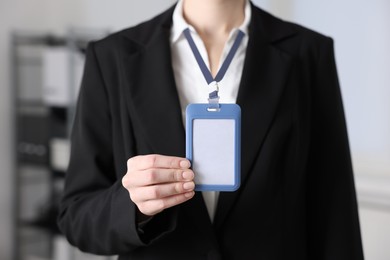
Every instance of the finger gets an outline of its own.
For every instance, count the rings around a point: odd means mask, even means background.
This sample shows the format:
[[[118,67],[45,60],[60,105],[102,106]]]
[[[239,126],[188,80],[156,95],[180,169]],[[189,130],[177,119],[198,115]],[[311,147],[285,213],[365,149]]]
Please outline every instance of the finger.
[[[156,214],[161,212],[164,210],[174,206],[178,205],[187,201],[192,198],[195,194],[194,190],[189,192],[188,192],[163,198],[162,199],[145,201],[146,202],[141,203],[137,206],[140,212],[146,215],[151,216],[156,215]]]
[[[147,155],[137,156],[133,157],[128,160],[128,169],[131,170],[145,170],[151,168],[164,168],[183,169],[187,169],[189,168],[191,164],[190,164],[189,160],[180,157],[168,156],[153,154],[151,155]]]
[[[131,191],[130,196],[134,203],[141,203],[150,200],[157,200],[168,197],[189,192],[194,190],[195,186],[194,182],[190,181],[191,182],[181,182],[149,186],[136,188]]]
[[[150,169],[142,171],[138,171],[126,174],[124,178],[124,182],[125,182],[124,186],[134,187],[139,186],[146,186],[163,183],[167,183],[188,181],[192,181],[194,178],[194,174],[192,170],[188,169],[182,170],[184,169]]]

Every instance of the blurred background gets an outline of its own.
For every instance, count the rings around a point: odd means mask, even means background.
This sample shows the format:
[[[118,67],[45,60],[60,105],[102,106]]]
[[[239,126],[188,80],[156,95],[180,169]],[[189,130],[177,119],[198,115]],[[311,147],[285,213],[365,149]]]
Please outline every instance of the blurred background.
[[[82,70],[85,46],[88,41],[102,37],[110,32],[134,25],[155,15],[173,4],[175,0],[114,0],[110,1],[98,0],[0,0],[0,7],[0,213],[0,259],[59,260],[109,259],[84,254],[70,247],[56,229],[53,219],[56,213],[55,205],[62,188],[69,151],[68,136],[80,77]],[[326,1],[312,0],[252,0],[255,4],[281,18],[298,23],[329,36],[335,40],[336,58],[346,114],[358,196],[359,208],[365,255],[367,260],[386,260],[390,259],[390,145],[390,1],[386,0],[330,0]]]

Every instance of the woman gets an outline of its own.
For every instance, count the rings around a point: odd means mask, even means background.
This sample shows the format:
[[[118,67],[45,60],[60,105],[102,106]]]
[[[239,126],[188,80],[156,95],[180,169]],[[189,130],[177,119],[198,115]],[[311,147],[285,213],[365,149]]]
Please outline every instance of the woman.
[[[98,254],[116,254],[122,259],[326,259],[363,259],[353,178],[344,117],[331,39],[297,25],[282,21],[259,9],[246,0],[179,0],[178,4],[151,20],[90,44],[72,137],[72,150],[59,224],[71,243],[85,251]],[[185,157],[185,134],[182,115],[188,103],[206,103],[209,90],[189,43],[192,38],[212,77],[216,76],[239,34],[243,35],[224,77],[219,82],[220,102],[240,104],[242,112],[242,148],[241,187],[237,192],[203,193],[194,192],[194,173]]]

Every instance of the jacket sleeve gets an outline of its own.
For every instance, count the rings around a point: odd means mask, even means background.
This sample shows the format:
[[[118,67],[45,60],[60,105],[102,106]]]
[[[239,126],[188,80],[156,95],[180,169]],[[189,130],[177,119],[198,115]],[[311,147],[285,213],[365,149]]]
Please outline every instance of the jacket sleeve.
[[[333,49],[333,41],[327,37],[319,49],[314,86],[311,95],[311,131],[308,170],[307,192],[308,218],[308,237],[309,259],[326,260],[356,260],[363,259],[360,230],[354,182],[346,126]]]
[[[122,185],[121,179],[116,172],[114,158],[112,113],[109,102],[108,94],[102,74],[94,48],[95,44],[91,43],[87,50],[85,67],[71,138],[71,156],[66,178],[64,193],[61,203],[58,221],[59,227],[71,244],[83,251],[102,255],[125,254],[141,246],[145,246],[172,230],[175,222],[170,210],[155,217],[147,226],[144,232],[140,232],[137,226],[136,211],[136,206],[131,200],[128,192]],[[126,161],[122,161],[125,166]]]

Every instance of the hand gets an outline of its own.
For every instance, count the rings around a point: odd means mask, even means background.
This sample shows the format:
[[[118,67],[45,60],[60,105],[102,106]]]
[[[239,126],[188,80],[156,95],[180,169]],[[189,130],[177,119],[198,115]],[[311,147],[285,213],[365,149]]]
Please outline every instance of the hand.
[[[136,156],[129,159],[127,163],[127,172],[122,180],[122,184],[129,192],[131,200],[136,204],[140,212],[147,216],[152,216],[166,209],[182,203],[190,199],[194,196],[194,174],[190,168],[190,163],[187,159],[183,158],[159,155],[145,155],[143,156]]]

